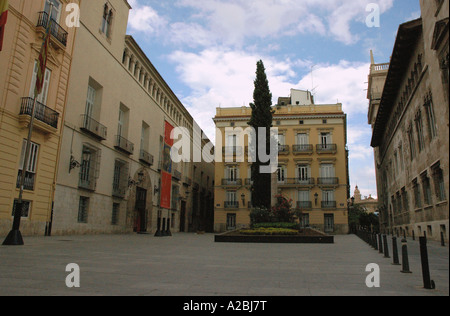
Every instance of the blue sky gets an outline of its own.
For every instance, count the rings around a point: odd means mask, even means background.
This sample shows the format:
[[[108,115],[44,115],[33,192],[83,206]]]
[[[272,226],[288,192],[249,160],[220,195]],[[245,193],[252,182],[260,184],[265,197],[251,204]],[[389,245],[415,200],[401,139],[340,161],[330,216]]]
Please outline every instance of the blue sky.
[[[172,89],[210,139],[214,140],[214,124],[212,120],[217,107],[239,107],[251,103],[257,60],[262,59],[265,65],[274,102],[281,96],[288,96],[291,88],[313,90],[318,104],[341,102],[348,117],[348,144],[350,151],[350,174],[352,190],[357,183],[363,195],[377,196],[372,148],[370,147],[371,129],[367,122],[368,101],[366,97],[370,60],[370,50],[374,51],[375,63],[389,62],[398,28],[401,23],[420,17],[420,0],[213,0],[128,0],[133,8],[130,13],[128,33],[133,36]],[[380,10],[380,27],[369,28],[366,24],[366,18],[371,12],[366,12],[367,4],[376,3]]]

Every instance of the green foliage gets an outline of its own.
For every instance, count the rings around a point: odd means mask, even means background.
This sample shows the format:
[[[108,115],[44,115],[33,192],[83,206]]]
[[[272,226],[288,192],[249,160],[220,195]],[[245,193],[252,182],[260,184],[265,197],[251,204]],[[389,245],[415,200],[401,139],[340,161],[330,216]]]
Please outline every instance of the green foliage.
[[[265,223],[259,223],[252,226],[254,228],[276,228],[293,229],[297,229],[299,228],[299,224],[295,223],[279,222],[269,223],[271,222],[267,222]]]
[[[358,227],[362,227],[368,229],[372,229],[379,232],[379,218],[375,214],[371,213],[367,213],[366,209],[358,205],[350,206],[349,213],[349,217],[348,215],[350,230],[354,233]]]
[[[271,222],[273,219],[271,212],[268,209],[264,208],[253,208],[250,213],[250,218],[251,224],[252,226],[256,224],[263,223]]]
[[[251,190],[252,192],[252,204],[256,207],[261,207],[269,209],[271,205],[271,175],[259,172],[262,165],[267,165],[268,163],[262,162],[258,154],[259,150],[259,140],[262,135],[259,135],[259,128],[265,128],[266,135],[266,149],[270,149],[270,129],[272,126],[274,112],[271,107],[272,105],[272,94],[270,91],[269,85],[263,62],[260,60],[257,64],[256,77],[254,84],[254,102],[250,105],[252,109],[252,115],[248,124],[250,126],[254,128],[256,132],[256,136],[251,147],[255,149],[256,159],[251,168],[251,176],[253,183]]]
[[[277,200],[277,204],[273,207],[272,208],[272,212],[273,216],[277,222],[285,222],[292,223],[294,220],[294,215],[295,215],[294,211],[292,207],[292,199],[287,199],[281,195],[276,196]]]
[[[246,235],[295,235],[299,234],[298,230],[293,229],[281,228],[271,228],[273,227],[266,228],[260,227],[262,228],[258,228],[241,230],[240,233]]]

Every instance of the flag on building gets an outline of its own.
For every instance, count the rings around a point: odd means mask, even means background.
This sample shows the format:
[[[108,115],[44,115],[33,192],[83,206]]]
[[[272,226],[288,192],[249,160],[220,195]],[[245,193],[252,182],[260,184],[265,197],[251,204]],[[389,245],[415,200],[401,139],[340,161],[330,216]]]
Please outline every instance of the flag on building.
[[[172,175],[172,161],[170,152],[174,142],[171,137],[171,133],[174,128],[171,124],[166,121],[165,123],[164,144],[162,160],[161,181],[161,193],[160,204],[161,208],[167,209],[171,209],[171,197]]]
[[[2,51],[3,41],[5,28],[7,20],[8,10],[8,0],[0,0],[0,51]]]
[[[42,45],[40,53],[38,59],[38,66],[36,80],[36,84],[34,94],[35,92],[35,97],[39,96],[41,94],[43,87],[44,77],[46,69],[48,53],[52,24],[52,20],[53,19],[49,18],[43,44]]]

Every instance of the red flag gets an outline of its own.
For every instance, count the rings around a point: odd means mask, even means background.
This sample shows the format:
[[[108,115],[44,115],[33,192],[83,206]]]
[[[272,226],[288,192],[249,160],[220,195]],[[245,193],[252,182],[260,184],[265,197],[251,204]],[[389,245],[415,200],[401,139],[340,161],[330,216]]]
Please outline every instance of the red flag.
[[[171,207],[171,196],[172,174],[172,162],[170,154],[171,148],[173,145],[173,141],[170,136],[172,131],[174,127],[166,121],[165,124],[164,143],[163,158],[163,164],[161,172],[162,173],[161,182],[161,188],[160,195],[161,193],[160,204],[161,208],[170,209]]]
[[[36,79],[36,84],[34,94],[35,92],[35,97],[36,97],[41,94],[43,87],[44,77],[46,68],[50,38],[51,34],[52,20],[50,17],[49,19],[43,44],[42,45],[38,60],[38,67]]]
[[[3,40],[6,22],[7,22],[8,8],[8,0],[0,0],[0,51],[2,51]]]

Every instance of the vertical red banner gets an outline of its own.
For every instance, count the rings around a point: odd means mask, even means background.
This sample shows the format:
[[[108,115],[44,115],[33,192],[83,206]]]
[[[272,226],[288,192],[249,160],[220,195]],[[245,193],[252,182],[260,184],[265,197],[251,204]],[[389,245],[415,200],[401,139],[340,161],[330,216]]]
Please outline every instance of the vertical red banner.
[[[172,174],[172,162],[170,154],[171,149],[174,143],[173,138],[172,140],[171,135],[173,128],[173,126],[167,122],[165,122],[164,141],[163,155],[162,160],[163,163],[161,171],[162,174],[161,179],[161,197],[160,204],[161,208],[170,209],[171,207],[171,196]]]

